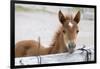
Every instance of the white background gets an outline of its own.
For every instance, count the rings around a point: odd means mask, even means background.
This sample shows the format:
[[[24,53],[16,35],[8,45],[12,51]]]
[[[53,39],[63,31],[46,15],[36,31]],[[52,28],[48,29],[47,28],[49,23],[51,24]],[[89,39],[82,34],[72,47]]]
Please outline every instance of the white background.
[[[10,69],[10,0],[0,0],[0,69]],[[84,69],[98,69],[100,66],[99,67],[100,63],[100,52],[99,54],[100,50],[100,38],[99,40],[100,36],[99,37],[100,33],[100,30],[99,32],[100,26],[99,28],[100,22],[100,0],[33,0],[35,1],[39,1],[50,2],[65,3],[80,4],[96,5],[97,5],[97,36],[98,34],[97,39],[97,64],[91,64],[77,65],[70,65],[66,66],[68,65],[62,66],[58,66],[48,67],[34,68],[35,69],[81,69],[79,68]]]

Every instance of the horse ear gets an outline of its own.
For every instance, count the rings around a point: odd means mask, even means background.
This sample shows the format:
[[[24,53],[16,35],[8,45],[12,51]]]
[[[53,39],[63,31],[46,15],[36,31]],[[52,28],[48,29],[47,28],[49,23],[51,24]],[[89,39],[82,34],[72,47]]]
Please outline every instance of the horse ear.
[[[74,18],[74,21],[78,23],[79,23],[80,19],[80,11],[78,11]]]
[[[59,14],[58,12],[60,22],[63,24],[66,19],[62,12],[61,11],[60,9]]]

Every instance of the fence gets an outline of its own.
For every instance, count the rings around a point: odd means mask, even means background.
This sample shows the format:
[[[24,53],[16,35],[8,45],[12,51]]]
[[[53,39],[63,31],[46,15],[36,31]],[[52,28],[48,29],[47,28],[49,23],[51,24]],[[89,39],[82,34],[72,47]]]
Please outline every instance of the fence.
[[[86,49],[84,45],[83,48],[76,49],[74,53],[70,54],[71,53],[65,53],[55,54],[40,56],[42,55],[38,56],[25,57],[19,58],[15,58],[15,63],[16,67],[18,65],[29,65],[42,64],[46,64],[59,63],[63,63],[76,62],[92,61],[94,60],[94,51],[91,49]]]

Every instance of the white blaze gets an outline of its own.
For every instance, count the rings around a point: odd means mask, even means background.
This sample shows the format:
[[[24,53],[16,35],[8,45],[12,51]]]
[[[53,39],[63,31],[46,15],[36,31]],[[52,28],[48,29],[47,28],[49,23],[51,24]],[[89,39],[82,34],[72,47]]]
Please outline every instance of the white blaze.
[[[68,25],[69,25],[72,29],[73,25],[70,21]]]

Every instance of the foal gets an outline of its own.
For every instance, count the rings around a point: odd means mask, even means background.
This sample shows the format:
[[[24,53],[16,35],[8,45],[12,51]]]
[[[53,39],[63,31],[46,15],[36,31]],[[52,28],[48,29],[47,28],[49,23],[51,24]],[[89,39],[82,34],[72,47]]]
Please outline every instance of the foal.
[[[51,43],[49,48],[46,48],[40,44],[41,43],[33,40],[26,40],[20,41],[16,43],[15,52],[15,57],[20,57],[35,56],[41,55],[52,54],[59,53],[68,52],[72,53],[73,52],[75,47],[76,47],[76,41],[77,35],[79,31],[78,24],[80,20],[80,11],[78,11],[74,18],[71,16],[64,16],[62,12],[60,10],[58,14],[58,15],[60,23],[62,24],[61,26],[55,34],[55,36],[54,36],[52,44]]]

